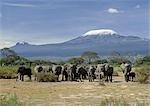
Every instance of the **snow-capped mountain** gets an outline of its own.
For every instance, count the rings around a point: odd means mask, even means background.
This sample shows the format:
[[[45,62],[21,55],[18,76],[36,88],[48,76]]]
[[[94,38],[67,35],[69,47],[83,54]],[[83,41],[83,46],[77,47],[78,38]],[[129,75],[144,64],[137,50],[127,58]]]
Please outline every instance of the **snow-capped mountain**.
[[[105,34],[105,36],[109,35],[107,36],[114,35],[120,35],[118,33],[112,30],[108,29],[102,29],[98,30],[93,30],[89,31],[82,36],[98,36],[96,35],[100,36],[104,36]]]
[[[123,36],[112,30],[108,29],[102,29],[98,30],[95,30],[89,31],[86,33],[74,39],[70,40],[66,42],[54,44],[38,45],[32,45],[25,42],[21,43],[18,43],[14,46],[10,48],[14,50],[18,53],[18,54],[27,57],[61,57],[78,56],[82,53],[86,51],[94,51],[101,55],[110,55],[110,53],[114,51],[118,52],[122,54],[126,54],[127,52],[131,52],[139,54],[149,54],[150,39],[144,39],[139,37],[133,36]]]
[[[24,42],[17,42],[16,45],[25,45],[29,43],[22,41]]]

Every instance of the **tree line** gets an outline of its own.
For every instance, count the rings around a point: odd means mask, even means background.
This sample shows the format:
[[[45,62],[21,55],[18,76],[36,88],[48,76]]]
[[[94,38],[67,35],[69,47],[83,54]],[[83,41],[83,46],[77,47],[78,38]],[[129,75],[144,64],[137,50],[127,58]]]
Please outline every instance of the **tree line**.
[[[40,60],[31,60],[18,55],[17,53],[9,48],[4,48],[0,50],[1,56],[0,60],[0,64],[1,66],[5,65],[9,66],[7,65],[18,65],[22,63],[29,63],[27,64],[32,65],[32,63],[37,64],[63,64],[67,63],[76,64],[100,64],[107,63],[114,64],[118,65],[116,64],[121,64],[122,62],[126,62],[130,63],[132,62],[131,60],[132,56],[131,54],[125,57],[123,56],[118,52],[112,52],[110,56],[106,58],[105,59],[100,57],[99,54],[93,51],[86,51],[81,54],[81,56],[75,57],[73,57],[67,60],[68,61],[63,61],[55,63],[50,61]],[[137,65],[144,64],[149,64],[150,66],[150,55],[145,55],[147,56],[139,57],[133,62]]]

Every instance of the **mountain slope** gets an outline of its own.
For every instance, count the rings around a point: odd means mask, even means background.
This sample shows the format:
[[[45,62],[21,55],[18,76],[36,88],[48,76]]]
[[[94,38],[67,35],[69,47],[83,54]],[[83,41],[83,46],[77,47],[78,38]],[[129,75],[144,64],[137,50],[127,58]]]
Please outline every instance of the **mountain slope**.
[[[150,40],[148,39],[144,39],[139,37],[133,36],[122,36],[115,32],[115,31],[107,29],[103,29],[101,30],[96,30],[90,31],[86,33],[82,36],[79,36],[79,37],[63,43],[54,44],[38,45],[33,45],[23,42],[25,43],[18,43],[14,46],[10,48],[14,50],[18,53],[18,54],[27,57],[43,57],[47,56],[52,57],[63,57],[76,56],[80,55],[85,51],[94,51],[101,55],[109,55],[111,52],[116,51],[122,53],[120,54],[125,54],[128,52],[133,52],[139,54],[149,54],[149,48]]]

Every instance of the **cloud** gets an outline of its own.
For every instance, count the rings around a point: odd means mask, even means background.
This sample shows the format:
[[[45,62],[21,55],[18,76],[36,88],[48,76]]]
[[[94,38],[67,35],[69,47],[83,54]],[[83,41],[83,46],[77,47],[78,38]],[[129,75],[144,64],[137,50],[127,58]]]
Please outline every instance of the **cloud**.
[[[9,41],[1,41],[0,44],[0,49],[7,47],[10,47],[14,45],[14,43]]]
[[[122,12],[117,9],[113,8],[109,8],[107,11],[108,13],[115,14],[119,13]]]
[[[19,7],[35,7],[35,5],[29,4],[25,4],[13,3],[3,3],[2,5],[8,6]]]
[[[139,4],[134,7],[137,8],[137,9],[141,7]]]

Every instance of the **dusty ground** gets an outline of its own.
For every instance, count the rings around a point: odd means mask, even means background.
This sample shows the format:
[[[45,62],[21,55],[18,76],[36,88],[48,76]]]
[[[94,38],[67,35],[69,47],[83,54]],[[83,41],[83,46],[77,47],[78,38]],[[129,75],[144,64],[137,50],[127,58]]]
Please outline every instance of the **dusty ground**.
[[[122,77],[115,77],[113,81],[113,83],[105,83],[105,86],[99,85],[99,83],[97,82],[90,82],[86,81],[82,82],[54,82],[56,83],[50,82],[46,83],[32,82],[17,82],[14,80],[5,80],[1,79],[0,82],[0,94],[6,94],[8,93],[17,95],[21,101],[27,102],[31,102],[37,104],[46,106],[49,105],[56,106],[71,105],[69,106],[78,105],[84,105],[82,106],[91,105],[97,105],[101,102],[100,101],[106,98],[116,98],[120,99],[123,98],[128,101],[131,102],[138,100],[139,101],[146,100],[144,101],[150,102],[150,84],[139,84],[135,82],[130,82],[128,83],[124,82]]]

